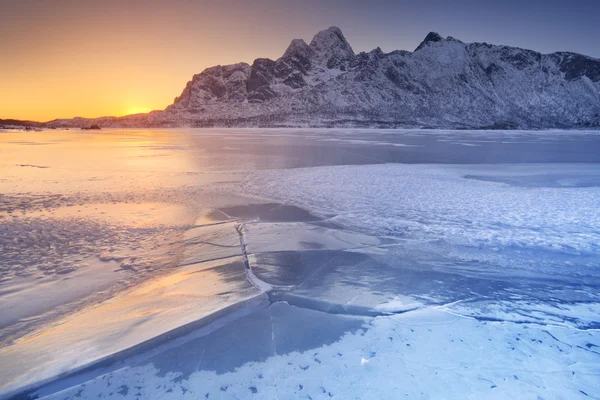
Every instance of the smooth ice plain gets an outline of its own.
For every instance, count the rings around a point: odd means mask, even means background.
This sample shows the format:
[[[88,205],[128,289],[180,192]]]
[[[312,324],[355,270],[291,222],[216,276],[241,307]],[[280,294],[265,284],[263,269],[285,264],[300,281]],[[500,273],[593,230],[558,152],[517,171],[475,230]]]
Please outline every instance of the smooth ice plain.
[[[600,397],[600,131],[481,131],[250,129],[242,130],[152,130],[0,132],[0,398],[84,399],[124,399],[303,398],[307,399],[474,398],[590,399]]]

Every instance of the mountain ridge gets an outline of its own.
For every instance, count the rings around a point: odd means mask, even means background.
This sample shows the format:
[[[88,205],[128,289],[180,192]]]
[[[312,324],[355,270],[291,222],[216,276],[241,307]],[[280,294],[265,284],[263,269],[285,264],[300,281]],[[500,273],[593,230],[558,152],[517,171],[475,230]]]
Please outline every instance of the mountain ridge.
[[[257,58],[252,64],[242,63],[210,67],[192,77],[180,95],[165,110],[131,116],[84,119],[53,120],[46,125],[53,127],[73,127],[97,124],[103,127],[161,127],[198,126],[249,127],[254,126],[325,127],[342,126],[371,127],[494,128],[577,128],[600,127],[600,60],[576,53],[560,52],[545,54],[521,48],[483,43],[464,43],[460,40],[430,32],[413,52],[398,50],[386,53],[377,48],[369,52],[355,53],[339,28],[331,27],[316,34],[308,45],[303,39],[293,39],[279,59]]]

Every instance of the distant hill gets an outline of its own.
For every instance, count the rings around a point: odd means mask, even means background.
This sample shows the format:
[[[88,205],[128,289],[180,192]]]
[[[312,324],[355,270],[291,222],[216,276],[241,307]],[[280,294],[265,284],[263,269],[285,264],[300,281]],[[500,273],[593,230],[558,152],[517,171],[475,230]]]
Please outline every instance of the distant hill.
[[[22,127],[41,128],[46,126],[46,124],[44,123],[32,121],[23,120],[9,119],[0,119],[0,128],[5,127]]]

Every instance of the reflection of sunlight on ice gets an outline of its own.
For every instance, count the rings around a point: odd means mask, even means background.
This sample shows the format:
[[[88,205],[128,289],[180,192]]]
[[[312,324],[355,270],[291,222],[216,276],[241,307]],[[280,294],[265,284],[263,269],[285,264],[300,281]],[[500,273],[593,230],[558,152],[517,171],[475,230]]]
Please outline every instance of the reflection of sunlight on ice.
[[[182,151],[181,143],[188,139],[184,136],[178,136],[173,131],[161,130],[129,130],[90,132],[54,130],[39,132],[11,132],[3,134],[0,138],[0,150],[3,155],[0,165],[5,179],[0,180],[0,193],[46,192],[56,193],[96,191],[113,191],[131,188],[150,190],[163,186],[171,186],[175,183],[188,183],[184,173],[202,173],[208,169],[198,151]],[[39,145],[23,145],[25,136],[28,143]],[[45,167],[41,168],[26,167],[30,165]]]
[[[430,165],[398,164],[320,167],[324,165],[401,161],[428,162],[442,150],[449,150],[444,162],[456,162],[455,154],[482,154],[493,145],[550,143],[555,133],[480,134],[432,131],[280,130],[158,130],[64,131],[2,134],[0,147],[7,156],[0,161],[1,229],[0,277],[5,320],[21,318],[28,334],[0,350],[1,378],[21,385],[77,368],[190,323],[206,324],[226,307],[263,301],[259,307],[243,308],[245,319],[236,312],[190,333],[166,343],[135,355],[104,375],[56,381],[52,398],[117,396],[125,398],[331,398],[445,397],[570,397],[597,393],[598,298],[595,294],[600,221],[595,205],[600,179],[595,165]],[[303,208],[277,213],[279,219],[255,218],[257,210],[284,209],[280,204],[263,204],[243,210],[204,213],[231,204],[248,204],[248,190],[259,203],[275,201]],[[247,266],[238,256],[247,251]],[[301,215],[324,217],[303,220]]]
[[[22,386],[30,381],[38,381],[55,376],[56,372],[71,370],[133,346],[160,335],[173,329],[201,319],[226,307],[257,296],[259,292],[245,280],[244,268],[238,257],[178,269],[176,273],[144,283],[97,305],[92,305],[70,316],[66,316],[49,327],[31,336],[19,339],[10,347],[0,348],[0,359],[12,361],[0,363],[0,374],[5,382]]]
[[[195,216],[188,213],[185,206],[165,203],[117,203],[111,204],[88,203],[81,205],[64,207],[41,211],[28,212],[27,217],[30,218],[49,217],[58,219],[73,218],[95,219],[109,224],[130,226],[137,227],[150,227],[160,225],[170,226],[187,225],[191,223],[195,220]]]

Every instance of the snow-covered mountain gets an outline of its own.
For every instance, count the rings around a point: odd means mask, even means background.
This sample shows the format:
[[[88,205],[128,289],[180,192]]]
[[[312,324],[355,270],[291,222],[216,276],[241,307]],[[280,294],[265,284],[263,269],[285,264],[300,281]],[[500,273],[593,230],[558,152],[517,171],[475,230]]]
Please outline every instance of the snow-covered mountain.
[[[519,48],[478,43],[465,43],[451,37],[444,38],[436,33],[430,32],[414,52],[396,51],[385,53],[378,48],[367,53],[355,54],[339,28],[333,27],[317,33],[309,45],[301,39],[294,39],[280,59],[258,58],[251,65],[244,63],[212,67],[194,76],[174,102],[163,111],[116,118],[57,120],[49,124],[55,126],[81,126],[96,123],[103,126],[363,126],[400,127],[495,128],[600,127],[600,60],[574,53],[564,52],[545,54]]]

